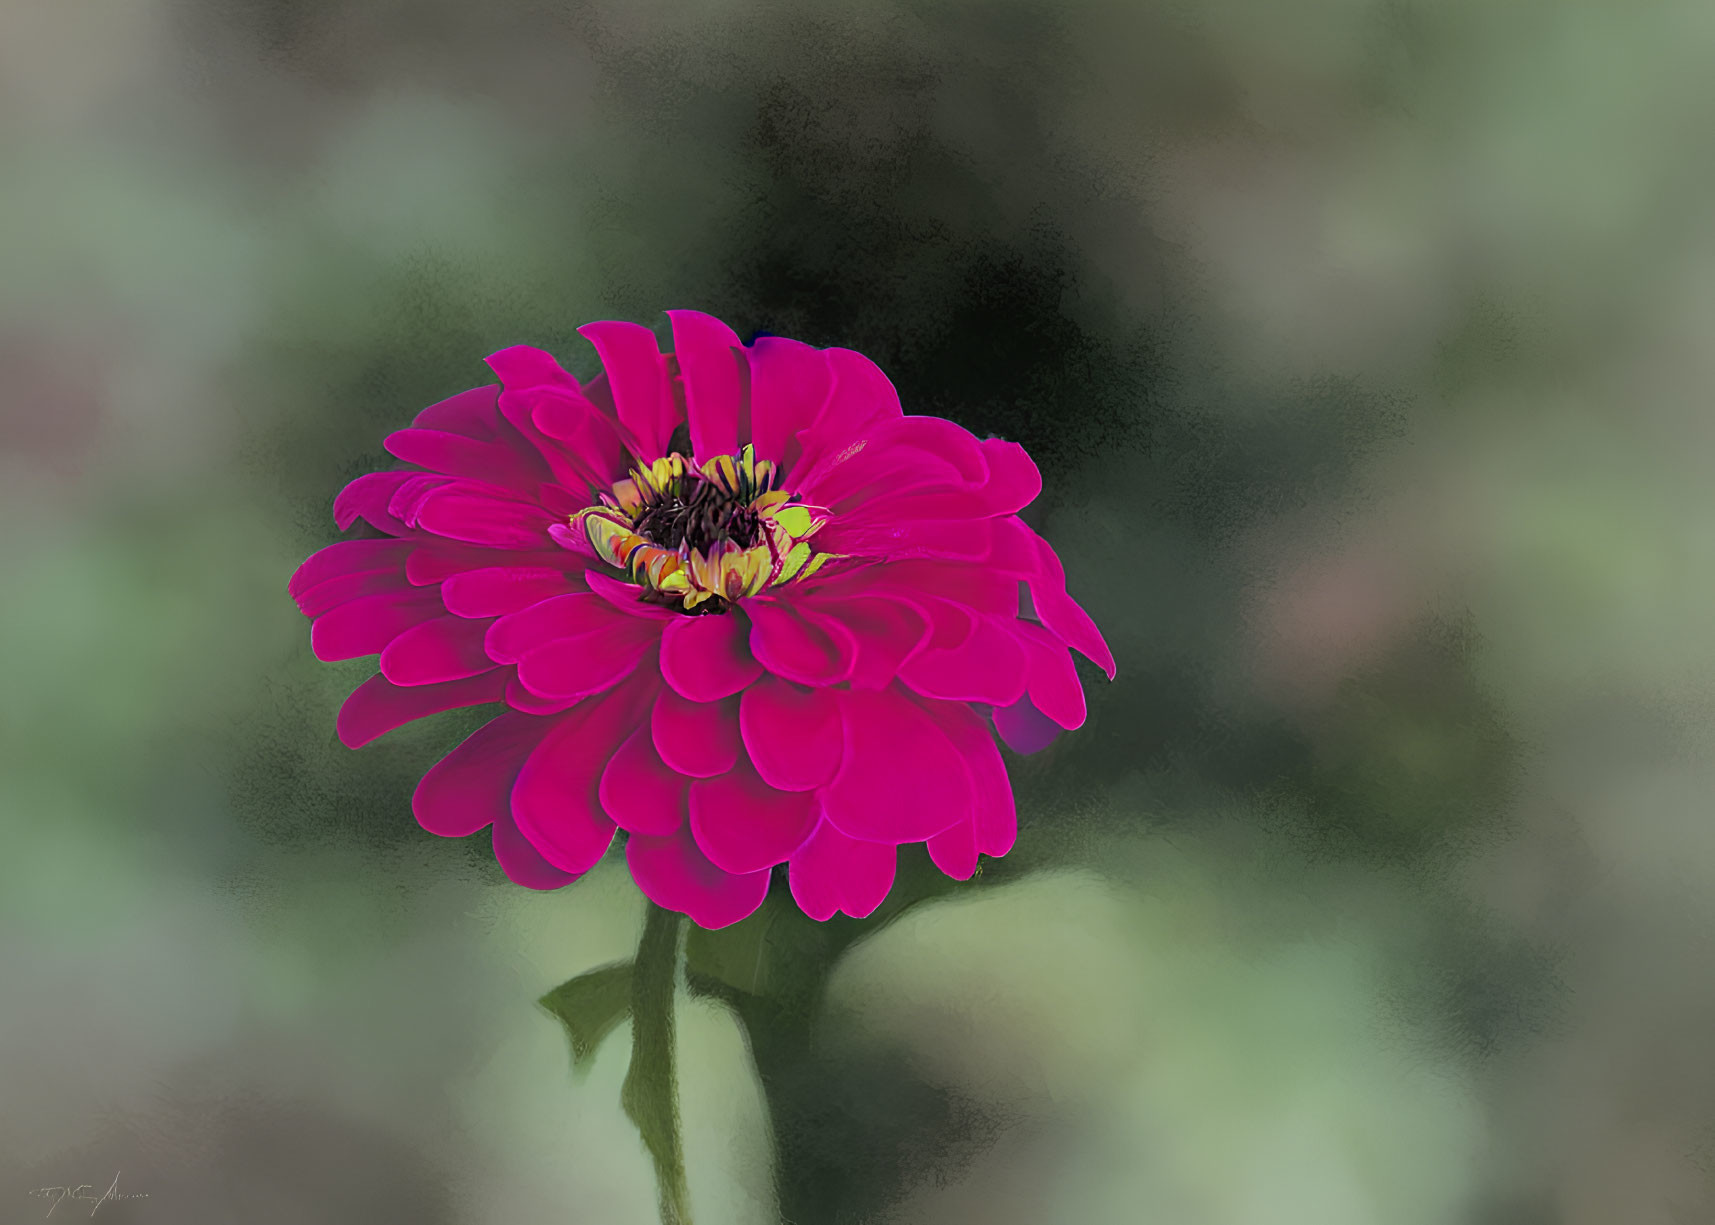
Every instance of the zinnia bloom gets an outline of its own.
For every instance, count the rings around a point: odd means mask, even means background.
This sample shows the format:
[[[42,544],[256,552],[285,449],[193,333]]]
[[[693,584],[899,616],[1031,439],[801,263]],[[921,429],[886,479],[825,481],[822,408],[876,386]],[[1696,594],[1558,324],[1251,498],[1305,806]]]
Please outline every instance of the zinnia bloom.
[[[663,354],[648,328],[617,321],[583,327],[605,370],[582,386],[542,350],[514,346],[488,359],[499,381],[434,404],[385,443],[405,467],[356,478],[334,502],[342,531],[362,519],[381,537],[338,542],[309,557],[289,583],[323,661],[379,654],[379,670],[343,704],[337,734],[354,749],[411,720],[450,709],[499,702],[501,710],[428,772],[414,793],[414,815],[428,832],[458,838],[491,826],[496,857],[512,881],[537,889],[561,888],[595,866],[623,828],[629,871],[648,898],[711,929],[738,921],[761,905],[777,864],[806,915],[869,915],[892,888],[898,845],[919,842],[950,877],[969,879],[981,855],[1004,856],[1017,832],[1011,786],[993,735],[1026,753],[1085,721],[1085,699],[1068,647],[1114,673],[1113,659],[1090,617],[1069,597],[1055,552],[1015,515],[1040,492],[1040,475],[1022,448],[929,416],[904,415],[892,383],[859,353],[764,336],[747,345],[705,313],[670,311],[675,353]]]

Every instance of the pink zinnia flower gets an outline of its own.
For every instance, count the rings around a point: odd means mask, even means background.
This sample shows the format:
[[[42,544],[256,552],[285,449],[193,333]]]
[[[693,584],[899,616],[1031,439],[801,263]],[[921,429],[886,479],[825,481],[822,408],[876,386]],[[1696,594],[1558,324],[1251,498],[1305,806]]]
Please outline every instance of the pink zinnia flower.
[[[1017,832],[1011,787],[992,733],[1025,753],[1085,721],[1085,701],[1068,646],[1114,673],[1113,659],[1093,622],[1068,595],[1055,552],[1015,515],[1041,491],[1038,470],[1017,444],[976,437],[943,418],[904,415],[891,382],[861,354],[765,336],[747,346],[712,316],[675,310],[671,356],[643,326],[605,321],[582,327],[606,370],[583,386],[541,350],[514,346],[488,359],[500,382],[434,404],[385,443],[406,467],[359,477],[334,502],[342,531],[361,518],[385,537],[333,543],[306,560],[289,584],[323,661],[378,654],[380,671],[352,693],[338,716],[338,736],[351,748],[433,712],[494,702],[505,707],[428,772],[414,794],[415,817],[431,833],[460,838],[490,825],[496,857],[512,881],[540,890],[565,886],[593,867],[624,828],[629,871],[648,898],[709,928],[735,923],[762,904],[775,865],[787,864],[790,891],[808,916],[869,915],[892,888],[898,844],[921,842],[952,878],[970,878],[981,855],[1005,855]]]

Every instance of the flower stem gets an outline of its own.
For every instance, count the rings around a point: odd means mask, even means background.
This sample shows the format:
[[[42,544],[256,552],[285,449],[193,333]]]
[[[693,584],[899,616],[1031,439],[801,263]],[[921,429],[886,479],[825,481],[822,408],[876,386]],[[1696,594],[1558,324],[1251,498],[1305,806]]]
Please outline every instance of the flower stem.
[[[659,1212],[662,1225],[691,1225],[681,1140],[675,1065],[674,1011],[683,943],[683,916],[647,902],[646,920],[634,962],[631,986],[632,1058],[620,1099],[626,1112],[636,1124],[653,1159],[659,1191]]]

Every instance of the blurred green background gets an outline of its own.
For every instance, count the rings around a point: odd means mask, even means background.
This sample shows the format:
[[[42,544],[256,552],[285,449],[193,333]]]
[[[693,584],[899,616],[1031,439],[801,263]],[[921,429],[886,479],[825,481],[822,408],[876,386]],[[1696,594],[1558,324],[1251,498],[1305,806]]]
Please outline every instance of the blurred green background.
[[[100,1207],[112,1222],[652,1222],[649,1163],[618,1105],[623,1040],[574,1086],[563,1033],[532,1001],[555,983],[632,949],[642,910],[620,864],[548,896],[507,886],[482,845],[435,840],[411,821],[410,788],[470,721],[448,716],[350,754],[333,740],[334,711],[367,665],[318,665],[284,585],[298,559],[332,538],[331,497],[421,405],[484,380],[487,352],[532,342],[591,372],[577,324],[683,307],[876,358],[915,410],[1025,442],[1046,476],[1036,518],[1119,657],[1119,681],[1089,680],[1090,725],[1014,769],[1024,833],[1005,866],[884,928],[840,963],[789,1097],[794,1222],[1133,1225],[1681,1225],[1715,1219],[1714,793],[1715,365],[1715,9],[1696,0],[1186,0],[897,3],[363,0],[19,0],[0,11],[0,642],[0,1199],[8,1222],[46,1215],[32,1188],[85,1182],[145,1196]],[[740,1029],[706,1000],[681,1025],[691,1195],[700,1224],[778,1221],[764,1115]]]

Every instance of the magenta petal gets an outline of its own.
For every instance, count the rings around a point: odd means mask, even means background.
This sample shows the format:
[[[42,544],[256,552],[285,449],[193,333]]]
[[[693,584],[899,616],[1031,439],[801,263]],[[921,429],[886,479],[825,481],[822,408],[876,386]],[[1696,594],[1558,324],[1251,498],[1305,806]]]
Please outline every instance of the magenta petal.
[[[602,448],[572,445],[547,433],[537,424],[536,412],[546,404],[557,404],[582,398],[577,381],[563,371],[549,353],[526,346],[515,346],[492,355],[487,362],[500,378],[503,386],[497,406],[510,431],[534,448],[559,485],[578,492],[605,487],[624,472],[618,453],[602,453]]]
[[[975,610],[954,600],[926,594],[894,596],[907,602],[924,616],[928,624],[927,639],[922,645],[925,650],[954,650],[968,641],[974,632],[979,617]],[[875,590],[883,594],[893,595],[890,586],[878,584]]]
[[[1111,681],[1116,675],[1116,666],[1111,651],[1092,619],[1067,593],[1063,568],[1057,556],[1047,542],[1038,539],[1036,543],[1042,569],[1039,577],[1031,581],[1030,588],[1035,609],[1044,626],[1070,646],[1101,667]]]
[[[1003,497],[998,489],[981,488],[972,490],[922,489],[891,498],[878,497],[846,506],[840,516],[841,524],[860,531],[920,525],[924,531],[946,530],[954,524],[964,521],[984,522],[1020,510],[1017,497]]]
[[[617,423],[611,421],[586,402],[572,402],[553,397],[537,400],[531,410],[530,421],[542,437],[538,448],[552,446],[561,452],[561,462],[578,470],[591,491],[600,492],[623,477],[631,460]]]
[[[850,635],[858,648],[849,681],[854,688],[885,688],[897,676],[904,661],[923,644],[930,634],[928,619],[922,611],[903,601],[871,596],[853,596],[837,600],[802,600],[800,605],[838,621]]]
[[[749,653],[749,620],[736,610],[726,614],[673,618],[665,627],[662,639],[661,669],[665,680],[682,696],[694,702],[711,702],[739,692],[761,676],[763,669]]]
[[[645,602],[641,598],[644,589],[635,583],[620,580],[596,570],[584,570],[583,577],[590,591],[604,600],[623,615],[650,620],[668,622],[682,619],[682,615],[662,606]]]
[[[928,839],[926,845],[931,860],[947,876],[961,881],[970,879],[976,869],[978,858],[974,822],[967,821],[958,824]]]
[[[986,560],[981,564],[961,564],[938,560],[908,560],[891,562],[868,580],[860,571],[851,581],[853,585],[907,598],[933,597],[979,612],[1012,618],[1018,612],[1018,576],[991,571]]]
[[[569,524],[555,523],[549,526],[548,535],[556,545],[586,562],[603,560],[589,540],[586,530],[579,528],[573,528]]]
[[[404,477],[390,488],[383,510],[389,521],[398,525],[398,530],[391,526],[382,526],[388,533],[424,537],[428,534],[415,521],[416,512],[429,494],[451,485],[459,484],[460,479],[412,470],[386,474]],[[496,488],[491,486],[481,486],[488,489]]]
[[[902,559],[924,558],[955,562],[974,562],[982,560],[989,553],[992,530],[987,520],[963,521],[914,520],[908,514],[897,520],[864,523],[853,517],[834,518],[816,537],[816,548],[830,552]]]
[[[549,469],[553,481],[539,487],[537,492],[545,509],[557,520],[561,520],[572,511],[588,504],[591,494],[607,489],[623,470],[618,464],[605,470],[596,468],[582,453],[543,433],[535,422],[535,409],[540,405],[541,395],[534,391],[505,391],[500,399],[501,411],[511,429],[529,443]]]
[[[816,469],[795,477],[795,485],[817,503],[842,512],[878,499],[896,498],[913,490],[962,492],[987,479],[987,466],[977,439],[957,424],[937,417],[909,416],[879,423],[861,449],[834,450]]]
[[[975,850],[993,856],[1003,856],[1013,847],[1017,832],[1017,818],[1012,786],[1003,761],[986,721],[967,705],[934,701],[925,706],[963,759],[973,787],[973,830]],[[942,850],[952,863],[961,863],[962,843],[951,837]],[[930,840],[930,853],[945,870],[954,875],[937,855],[934,838]]]
[[[552,698],[533,693],[521,684],[514,673],[507,684],[503,699],[509,707],[521,713],[533,715],[549,715],[562,713],[586,699],[589,695],[578,695],[570,697]]]
[[[996,708],[993,713],[995,727],[1004,742],[1016,752],[1027,755],[1037,752],[1051,744],[1060,735],[1061,727],[1033,706],[1028,695],[1010,707]]]
[[[808,499],[842,513],[880,498],[898,496],[908,490],[955,485],[961,480],[958,469],[943,456],[915,448],[898,447],[878,450],[871,445],[847,459],[835,457],[802,482],[801,489]]]
[[[311,626],[312,652],[322,661],[335,661],[379,653],[399,634],[443,612],[437,592],[406,589],[361,598],[337,606],[316,619]]]
[[[530,755],[520,771],[511,793],[511,812],[520,830],[547,860],[562,871],[583,872],[594,866],[610,846],[616,826],[599,805],[598,785],[610,758],[635,725],[643,704],[657,683],[643,678],[563,717]]]
[[[333,509],[336,524],[342,531],[348,529],[360,518],[389,535],[397,537],[413,537],[421,534],[401,521],[388,508],[400,488],[419,474],[407,471],[386,471],[360,476],[345,486],[335,499]]]
[[[748,757],[764,781],[781,790],[810,791],[828,781],[839,767],[843,749],[843,731],[835,691],[820,689],[803,690],[770,675],[761,679],[744,692],[740,701],[740,728]]]
[[[450,432],[481,441],[493,441],[502,434],[497,405],[499,388],[491,384],[457,394],[421,410],[413,420],[413,425],[420,428]]]
[[[412,471],[405,474],[406,478],[394,490],[388,500],[387,512],[410,526],[416,527],[415,514],[429,494],[441,489],[461,484],[459,479],[432,473]],[[496,487],[483,485],[478,487],[502,493]]]
[[[616,419],[605,413],[576,390],[567,393],[539,393],[531,404],[530,419],[538,433],[563,449],[566,459],[585,471],[593,487],[599,488],[623,477],[629,463],[622,435]]]
[[[357,688],[343,704],[336,720],[336,731],[342,743],[354,749],[408,722],[447,710],[499,701],[504,694],[506,679],[504,673],[497,670],[466,679],[431,685],[404,687],[396,686],[381,675],[373,676]]]
[[[1032,591],[1035,610],[1045,626],[1070,646],[1098,665],[1111,681],[1116,673],[1116,664],[1110,649],[1089,615],[1064,592],[1042,591],[1033,586]]]
[[[817,819],[817,805],[812,793],[781,791],[768,786],[746,760],[740,760],[728,774],[697,780],[690,785],[689,810],[692,835],[709,860],[722,870],[737,873],[756,872],[786,861],[808,837]]]
[[[595,346],[608,378],[619,421],[646,453],[637,457],[647,462],[663,455],[680,417],[669,388],[666,368],[653,332],[629,322],[605,321],[592,323],[577,330]]]
[[[415,790],[412,805],[418,823],[428,832],[445,837],[465,837],[488,825],[503,822],[510,824],[510,793],[519,768],[550,727],[551,721],[505,712],[479,728],[426,773]]]
[[[766,870],[743,874],[728,874],[712,864],[696,845],[687,826],[666,837],[632,835],[626,846],[627,865],[640,890],[657,905],[685,914],[705,930],[726,927],[750,915],[764,902],[771,873]]]
[[[742,346],[736,335],[723,323],[709,315],[689,310],[666,311],[671,321],[675,350],[684,384],[689,430],[695,460],[700,464],[720,455],[735,454],[739,449],[739,422],[744,391]]]
[[[461,434],[432,429],[413,428],[394,432],[384,440],[385,449],[401,460],[433,471],[483,482],[526,493],[532,492],[550,476],[548,470],[535,455],[502,441],[490,442],[480,441]]]
[[[441,597],[448,611],[460,617],[477,618],[497,617],[517,612],[551,598],[579,592],[579,587],[566,573],[546,567],[491,566],[450,575],[441,585]]]
[[[767,670],[782,678],[805,684],[824,685],[837,683],[848,677],[857,651],[849,633],[835,621],[795,609],[776,599],[764,597],[745,600],[742,607],[752,623],[749,642],[752,655]]]
[[[735,698],[705,703],[692,702],[680,696],[670,688],[663,688],[655,703],[651,718],[653,742],[663,761],[678,773],[695,778],[706,778],[721,774],[733,768],[739,754],[740,736],[738,723],[739,701]]]
[[[689,779],[666,766],[655,750],[649,726],[645,724],[634,730],[609,761],[599,782],[599,798],[602,808],[619,827],[635,834],[664,836],[677,830],[685,817]]]
[[[979,617],[966,641],[951,650],[932,649],[918,653],[899,668],[899,680],[919,694],[936,699],[1004,705],[1016,702],[1026,689],[1026,653],[1010,632],[988,617]]]
[[[821,793],[825,813],[846,835],[871,841],[897,843],[921,841],[972,815],[971,785],[958,752],[928,713],[897,690],[838,692],[846,745],[840,769]]]
[[[340,575],[323,581],[301,592],[296,600],[301,612],[312,618],[318,618],[343,604],[370,596],[410,590],[402,566],[388,569]]]
[[[625,624],[623,617],[595,593],[580,592],[546,599],[512,614],[500,617],[488,631],[486,645],[490,656],[500,662],[516,662],[531,652],[559,639],[575,639],[617,628]]]
[[[914,446],[938,455],[956,468],[962,486],[986,484],[992,476],[988,459],[990,452],[989,443],[999,440],[981,441],[957,423],[936,416],[910,415],[880,424],[875,431],[875,437],[897,444]],[[1001,443],[1004,448],[1015,444]]]
[[[633,673],[655,644],[655,636],[647,622],[634,622],[636,629],[622,627],[578,638],[554,642],[526,655],[517,665],[517,677],[525,687],[543,697],[575,697],[604,691]]]
[[[522,391],[526,390],[574,396],[579,395],[581,390],[577,381],[563,369],[552,355],[541,349],[525,345],[516,345],[496,352],[487,359],[487,363],[508,390]]]
[[[496,666],[484,652],[483,641],[487,623],[446,615],[421,623],[395,637],[381,653],[379,663],[382,674],[395,684],[406,686],[422,685],[459,679],[490,670]]]
[[[502,567],[540,567],[556,569],[564,563],[563,553],[557,548],[522,550],[503,550],[458,544],[435,537],[427,537],[413,544],[406,563],[406,574],[412,585],[423,586],[438,584],[453,575],[474,570]]]
[[[1012,514],[1033,502],[1040,494],[1042,487],[1040,471],[1020,444],[991,437],[980,442],[990,475],[983,491],[992,514]]]
[[[747,352],[751,375],[751,440],[758,458],[770,460],[789,470],[797,459],[799,446],[796,436],[820,415],[832,385],[832,374],[820,350],[799,342],[773,337],[758,338]]]
[[[1024,579],[1028,584],[1034,613],[1051,633],[1101,667],[1111,681],[1115,674],[1114,659],[1104,639],[1087,613],[1067,594],[1064,567],[1050,545],[1014,516],[995,519],[995,543],[985,569]]]
[[[812,425],[798,433],[803,450],[793,474],[810,474],[824,461],[847,450],[855,439],[862,437],[869,426],[901,417],[902,413],[896,389],[877,366],[859,353],[841,348],[830,348],[821,351],[834,381],[826,402]]]
[[[930,621],[931,637],[926,647],[942,650],[953,650],[962,647],[976,634],[979,623],[986,615],[995,620],[992,614],[983,614],[973,608],[950,599],[934,596],[919,596],[912,602],[925,612]],[[1009,624],[1016,616],[1016,608],[1009,608],[1002,619]],[[1013,593],[1016,598],[1017,588],[1014,584]]]
[[[838,910],[858,919],[868,917],[884,900],[895,878],[897,853],[894,845],[856,840],[845,835],[829,821],[823,821],[790,861],[789,878],[790,889],[801,910],[812,919],[825,922]]]
[[[548,862],[524,836],[509,816],[502,820],[496,820],[493,826],[492,841],[496,859],[509,879],[520,886],[542,891],[557,889],[576,881],[583,874],[562,871]]]
[[[505,497],[497,487],[458,482],[433,490],[422,501],[412,519],[415,525],[444,538],[497,548],[538,549],[552,546],[546,529],[557,520],[540,506]]]
[[[414,546],[406,541],[388,539],[341,541],[320,549],[302,563],[287,584],[287,590],[307,616],[313,616],[352,596],[342,595],[332,600],[314,598],[314,594],[331,582],[383,574],[402,574],[406,557]]]
[[[1013,628],[1026,652],[1028,661],[1028,694],[1033,705],[1062,728],[1072,730],[1082,726],[1086,717],[1085,697],[1069,651],[1061,642],[1039,626],[1018,621]]]
[[[1039,471],[1020,446],[993,438],[977,444],[973,438],[975,462],[984,470],[979,481],[929,481],[921,464],[900,467],[897,472],[872,476],[870,486],[844,496],[818,482],[816,494],[819,501],[840,512],[842,522],[869,527],[890,523],[924,522],[945,524],[957,520],[979,520],[1014,514],[1040,494],[1041,482]],[[839,488],[849,489],[861,479],[856,473]],[[937,452],[950,459],[955,457],[944,450]],[[861,473],[869,470],[853,461]],[[906,422],[935,419],[905,418]]]

